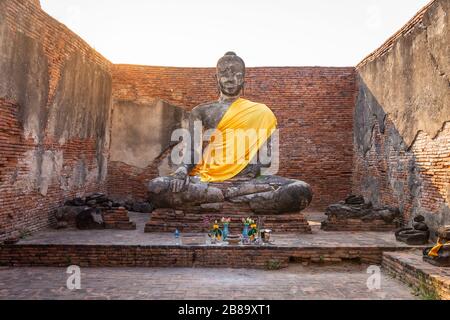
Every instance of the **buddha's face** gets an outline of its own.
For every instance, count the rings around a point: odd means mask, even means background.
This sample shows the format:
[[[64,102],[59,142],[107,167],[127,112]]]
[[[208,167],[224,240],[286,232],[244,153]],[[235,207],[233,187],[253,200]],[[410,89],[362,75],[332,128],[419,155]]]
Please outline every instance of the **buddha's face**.
[[[231,58],[226,58],[221,60],[217,67],[218,84],[221,92],[225,95],[233,97],[239,95],[243,87],[244,83],[245,72],[245,68],[240,62],[235,59]]]

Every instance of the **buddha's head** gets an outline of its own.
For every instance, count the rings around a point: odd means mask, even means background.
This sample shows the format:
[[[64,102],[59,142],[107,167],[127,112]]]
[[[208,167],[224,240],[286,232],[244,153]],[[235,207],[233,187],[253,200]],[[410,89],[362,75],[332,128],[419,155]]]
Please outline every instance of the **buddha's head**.
[[[220,91],[224,96],[229,97],[234,97],[238,96],[241,92],[244,86],[245,74],[245,64],[242,58],[238,56],[233,52],[228,52],[218,61],[217,68],[217,76],[218,84]]]

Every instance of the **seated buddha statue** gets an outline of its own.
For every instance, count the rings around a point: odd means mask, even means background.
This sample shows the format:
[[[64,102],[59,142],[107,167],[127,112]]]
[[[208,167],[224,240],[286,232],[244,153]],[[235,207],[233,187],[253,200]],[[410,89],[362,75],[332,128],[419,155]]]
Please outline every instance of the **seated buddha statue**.
[[[297,213],[303,210],[311,203],[313,194],[311,188],[307,183],[270,174],[274,152],[272,152],[273,142],[277,126],[277,118],[267,105],[250,101],[241,97],[244,88],[246,70],[244,61],[233,52],[228,52],[217,63],[217,82],[220,95],[218,101],[202,104],[194,108],[189,115],[189,140],[185,145],[183,161],[172,175],[154,179],[148,183],[150,199],[156,208],[171,208],[177,210],[206,211],[211,210],[220,211],[224,202],[247,205],[254,214],[274,214]],[[195,142],[195,137],[200,127],[201,135],[208,133],[211,137],[207,144]],[[250,139],[246,136],[242,138],[232,133],[238,131],[245,132],[253,132]],[[263,150],[267,157],[260,157]],[[266,158],[263,162],[260,158]]]
[[[423,260],[433,265],[441,267],[450,267],[450,226],[446,226],[444,227],[440,227],[436,232],[437,238],[438,236],[437,242],[435,246],[424,249],[423,254]]]

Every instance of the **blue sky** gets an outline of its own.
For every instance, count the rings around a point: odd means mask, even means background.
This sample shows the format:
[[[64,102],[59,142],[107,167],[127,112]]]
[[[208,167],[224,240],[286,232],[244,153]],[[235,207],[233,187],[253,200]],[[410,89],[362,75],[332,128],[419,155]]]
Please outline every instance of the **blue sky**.
[[[189,67],[211,67],[227,51],[234,51],[244,58],[248,66],[354,66],[373,50],[377,48],[420,10],[430,0],[225,0],[150,0],[40,0],[45,11],[70,28],[106,57],[115,63]]]

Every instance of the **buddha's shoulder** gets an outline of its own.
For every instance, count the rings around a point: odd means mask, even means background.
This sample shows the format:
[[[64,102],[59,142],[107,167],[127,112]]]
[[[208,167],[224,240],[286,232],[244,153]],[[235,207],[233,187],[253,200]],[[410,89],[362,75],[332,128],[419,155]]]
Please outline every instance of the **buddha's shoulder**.
[[[247,99],[241,99],[250,106],[254,106],[259,108],[263,108],[266,109],[264,108],[270,109],[267,104],[261,102],[249,100]]]
[[[219,102],[215,101],[211,101],[213,102],[209,102],[203,103],[199,105],[194,108],[193,108],[191,112],[194,113],[200,114],[204,112],[205,110],[210,108],[213,107],[217,107],[220,105]]]
[[[266,104],[264,103],[262,103],[250,101],[250,105],[258,111],[258,116],[263,117],[274,119],[276,120],[276,116],[272,109]]]
[[[272,113],[273,112],[272,110],[267,104],[259,102],[252,101],[248,101],[251,106],[255,107],[260,110]]]

